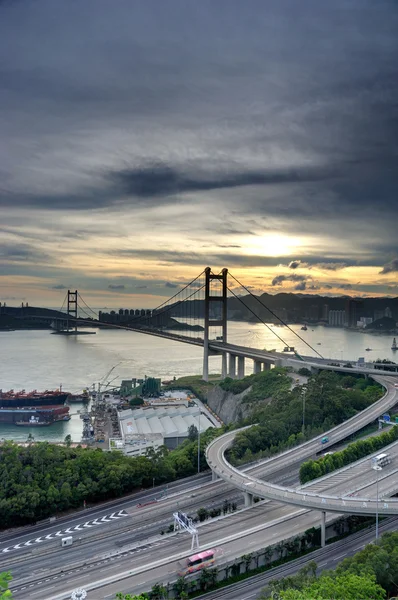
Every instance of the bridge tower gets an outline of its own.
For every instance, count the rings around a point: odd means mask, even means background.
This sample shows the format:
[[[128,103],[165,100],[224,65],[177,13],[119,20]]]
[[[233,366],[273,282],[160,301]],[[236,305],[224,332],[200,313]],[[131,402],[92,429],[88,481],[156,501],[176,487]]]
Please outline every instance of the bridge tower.
[[[69,333],[69,316],[74,317],[74,331],[77,332],[77,306],[78,294],[77,290],[73,291],[68,290],[67,295],[67,330]],[[73,324],[71,328],[73,330]]]
[[[217,275],[211,272],[211,267],[205,268],[205,292],[204,315],[204,347],[203,370],[203,380],[208,381],[209,335],[209,327],[216,326],[222,328],[222,339],[223,343],[227,343],[227,279],[228,269],[224,268],[221,273]],[[222,352],[223,367],[222,369],[224,377],[226,370],[226,353]],[[218,318],[211,318],[215,313]],[[213,311],[213,306],[216,310]]]

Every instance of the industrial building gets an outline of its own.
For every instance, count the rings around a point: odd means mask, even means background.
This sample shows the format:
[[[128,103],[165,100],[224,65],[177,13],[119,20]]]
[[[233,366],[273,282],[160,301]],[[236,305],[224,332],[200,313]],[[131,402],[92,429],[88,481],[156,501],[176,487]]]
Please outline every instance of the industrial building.
[[[124,453],[130,455],[144,454],[149,447],[155,448],[164,445],[170,449],[174,449],[188,438],[189,426],[194,425],[198,431],[203,432],[214,425],[208,417],[199,406],[187,406],[182,403],[177,406],[156,406],[127,410],[120,413],[120,426],[122,437]]]

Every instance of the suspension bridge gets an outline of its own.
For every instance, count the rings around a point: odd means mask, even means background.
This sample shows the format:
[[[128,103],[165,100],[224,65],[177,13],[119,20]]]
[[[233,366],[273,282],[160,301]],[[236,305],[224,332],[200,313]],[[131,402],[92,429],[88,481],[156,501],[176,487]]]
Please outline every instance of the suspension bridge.
[[[295,331],[246,286],[225,268],[218,272],[213,272],[208,266],[200,274],[165,301],[152,310],[121,311],[121,314],[111,313],[96,313],[85,301],[77,290],[67,292],[60,313],[61,317],[54,319],[53,327],[65,335],[77,334],[79,325],[117,328],[159,337],[203,347],[203,380],[207,381],[209,376],[209,357],[216,355],[221,357],[221,377],[241,378],[245,377],[245,359],[253,360],[253,372],[257,373],[275,366],[307,367],[314,370],[321,369],[335,370],[368,374],[380,373],[380,369],[385,368],[398,376],[398,366],[373,363],[372,365],[358,365],[352,361],[342,361],[330,358],[326,359],[311,344]],[[228,316],[232,316],[228,310],[228,301],[231,297],[235,299],[255,321],[263,324],[279,341],[284,348],[281,352],[265,350],[228,343]],[[266,320],[264,315],[281,325],[303,343],[310,355],[298,354],[283,337],[282,327],[276,332]]]

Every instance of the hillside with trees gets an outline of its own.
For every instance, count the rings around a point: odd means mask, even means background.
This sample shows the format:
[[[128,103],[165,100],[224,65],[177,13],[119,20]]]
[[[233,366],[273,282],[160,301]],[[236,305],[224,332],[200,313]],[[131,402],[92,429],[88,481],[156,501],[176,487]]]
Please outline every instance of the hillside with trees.
[[[250,418],[245,420],[243,424],[257,423],[253,427],[237,434],[230,452],[230,458],[235,465],[262,457],[266,457],[302,442],[329,429],[353,416],[380,398],[385,390],[373,380],[353,375],[341,375],[334,372],[325,371],[309,378],[306,386],[297,386],[291,390],[286,388],[285,381],[287,374],[285,369],[275,369],[256,375],[263,381],[258,387],[264,391],[254,390],[245,396],[245,402],[252,401],[252,412]],[[261,401],[261,395],[270,394],[272,388],[272,400],[266,403]],[[281,383],[280,387],[276,384],[279,377]]]

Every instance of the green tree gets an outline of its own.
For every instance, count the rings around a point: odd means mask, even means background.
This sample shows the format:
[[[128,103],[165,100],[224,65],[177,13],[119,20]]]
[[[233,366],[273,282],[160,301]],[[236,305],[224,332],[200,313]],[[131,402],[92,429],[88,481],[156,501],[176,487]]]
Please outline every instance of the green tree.
[[[9,584],[12,579],[11,573],[9,572],[3,572],[1,573],[0,574],[0,600],[8,600],[12,599],[12,594],[8,587]]]
[[[152,600],[164,600],[167,596],[167,591],[166,587],[161,584],[157,583],[153,585],[151,590],[149,593],[149,599]]]
[[[386,592],[376,581],[375,576],[370,574],[360,576],[350,573],[334,576],[327,574],[323,575],[307,588],[302,591],[309,593],[309,597],[318,597],[327,600],[331,598],[335,600],[384,600],[386,597]]]
[[[177,580],[173,587],[174,590],[177,595],[177,598],[182,599],[188,597],[188,584],[184,577],[180,576]]]
[[[64,439],[64,442],[68,448],[69,448],[72,442],[72,439],[70,434],[67,434]]]
[[[198,428],[193,424],[189,426],[188,431],[188,439],[192,442],[198,439]]]

